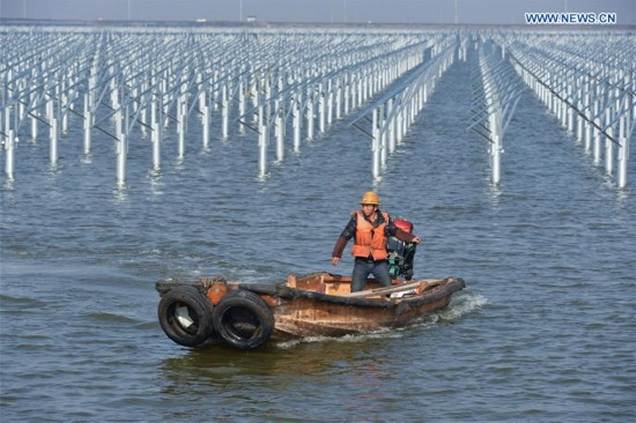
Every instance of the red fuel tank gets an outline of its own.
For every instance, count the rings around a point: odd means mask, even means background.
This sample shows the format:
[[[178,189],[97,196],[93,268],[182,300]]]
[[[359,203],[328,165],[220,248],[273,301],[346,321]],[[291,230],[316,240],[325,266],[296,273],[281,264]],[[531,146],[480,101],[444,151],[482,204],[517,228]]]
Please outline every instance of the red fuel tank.
[[[394,221],[395,226],[403,231],[407,233],[412,233],[413,228],[413,224],[409,221],[405,219],[401,218],[396,218]]]

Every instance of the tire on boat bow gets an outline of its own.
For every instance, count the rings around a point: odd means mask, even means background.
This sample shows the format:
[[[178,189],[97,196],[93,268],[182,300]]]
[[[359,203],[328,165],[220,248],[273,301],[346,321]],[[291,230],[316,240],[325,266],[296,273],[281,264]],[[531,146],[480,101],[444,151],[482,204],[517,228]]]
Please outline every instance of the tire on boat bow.
[[[204,295],[194,286],[176,286],[168,291],[161,299],[158,306],[158,314],[160,325],[168,337],[178,344],[190,347],[195,347],[206,341],[213,333],[214,329],[212,319],[212,305]]]
[[[271,337],[274,326],[274,320],[273,313],[264,301],[256,294],[246,290],[240,289],[229,293],[218,303],[213,312],[215,329],[219,336],[230,345],[242,349],[255,349],[262,345]]]

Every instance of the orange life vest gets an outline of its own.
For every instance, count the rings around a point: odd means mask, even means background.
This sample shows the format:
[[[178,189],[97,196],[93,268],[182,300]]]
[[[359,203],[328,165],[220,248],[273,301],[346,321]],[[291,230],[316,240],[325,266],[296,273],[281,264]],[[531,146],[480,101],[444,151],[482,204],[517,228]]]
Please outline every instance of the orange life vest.
[[[382,212],[385,222],[375,227],[366,219],[361,211],[356,211],[356,228],[355,241],[352,250],[352,255],[356,257],[367,258],[371,256],[375,260],[382,260],[387,259],[388,255],[386,248],[387,242],[387,238],[385,235],[385,228],[389,221],[389,214]]]

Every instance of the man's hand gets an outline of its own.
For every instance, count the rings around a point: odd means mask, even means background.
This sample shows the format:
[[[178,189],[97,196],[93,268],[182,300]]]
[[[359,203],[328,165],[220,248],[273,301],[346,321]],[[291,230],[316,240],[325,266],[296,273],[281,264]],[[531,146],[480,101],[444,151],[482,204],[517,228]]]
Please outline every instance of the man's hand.
[[[413,243],[417,244],[421,243],[421,238],[419,236],[415,236],[411,241]]]
[[[342,258],[333,256],[332,258],[331,256],[331,263],[333,266],[337,266]]]

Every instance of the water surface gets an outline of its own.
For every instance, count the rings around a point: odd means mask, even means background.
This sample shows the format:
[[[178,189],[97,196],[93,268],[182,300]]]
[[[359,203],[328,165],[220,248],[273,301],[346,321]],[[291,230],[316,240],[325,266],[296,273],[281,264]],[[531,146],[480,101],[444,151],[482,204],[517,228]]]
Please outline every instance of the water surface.
[[[633,190],[618,192],[535,98],[526,92],[505,136],[501,188],[491,188],[485,143],[468,131],[471,62],[453,64],[389,165],[377,189],[388,212],[410,218],[424,241],[416,256],[416,275],[426,277],[461,276],[468,288],[454,298],[449,308],[404,330],[335,339],[317,338],[274,345],[252,353],[217,347],[193,351],[170,342],[156,322],[156,279],[219,274],[240,281],[277,282],[289,272],[305,273],[329,268],[330,251],[362,192],[372,187],[370,142],[343,122],[312,143],[304,143],[298,156],[288,150],[284,163],[273,166],[266,181],[257,179],[257,144],[253,135],[235,133],[228,142],[214,141],[208,151],[201,150],[199,125],[191,123],[185,160],[177,162],[174,134],[163,147],[163,171],[152,174],[150,141],[135,133],[129,150],[128,185],[124,191],[115,190],[115,157],[112,142],[96,133],[91,158],[81,156],[81,122],[72,121],[71,133],[61,141],[59,168],[49,169],[47,141],[21,142],[16,153],[16,181],[2,186],[0,318],[1,412],[7,420],[71,420],[164,421],[169,420],[376,421],[393,420],[490,421],[627,421],[633,418],[636,401],[635,282],[636,233]],[[336,271],[349,273],[353,262],[348,256]],[[628,168],[628,186],[636,184],[633,159]]]

